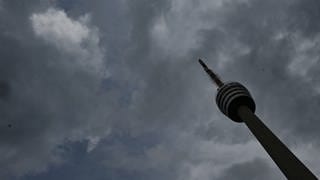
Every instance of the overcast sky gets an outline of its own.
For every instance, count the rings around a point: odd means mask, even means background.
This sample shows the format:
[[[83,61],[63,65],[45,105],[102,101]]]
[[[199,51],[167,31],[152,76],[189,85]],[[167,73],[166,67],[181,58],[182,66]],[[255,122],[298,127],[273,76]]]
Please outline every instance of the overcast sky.
[[[284,179],[282,174],[244,124],[234,123],[221,114],[214,101],[216,90],[196,60],[200,57],[226,81],[239,81],[248,87],[256,102],[258,115],[316,175],[320,177],[320,121],[319,117],[320,99],[320,1],[312,0],[124,0],[0,0],[0,179],[7,180],[72,180],[139,180],[143,179],[154,180],[255,180]]]

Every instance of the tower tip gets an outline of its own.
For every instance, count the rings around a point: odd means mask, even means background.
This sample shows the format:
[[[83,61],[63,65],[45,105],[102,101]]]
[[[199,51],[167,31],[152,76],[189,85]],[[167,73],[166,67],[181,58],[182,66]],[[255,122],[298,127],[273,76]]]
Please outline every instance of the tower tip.
[[[212,70],[208,68],[206,64],[199,58],[198,61],[210,77],[215,84],[219,87],[223,86],[224,84],[220,79]]]
[[[200,64],[204,69],[208,69],[207,65],[200,59],[198,59],[198,61]]]

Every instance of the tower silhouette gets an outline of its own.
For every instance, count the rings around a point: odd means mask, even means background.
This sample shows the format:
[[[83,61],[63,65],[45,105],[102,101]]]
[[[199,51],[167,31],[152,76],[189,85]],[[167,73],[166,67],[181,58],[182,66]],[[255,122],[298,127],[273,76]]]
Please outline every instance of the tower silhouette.
[[[218,86],[218,92],[216,96],[216,102],[221,112],[232,120],[236,122],[244,122],[266,151],[282,172],[286,177],[287,179],[294,180],[316,180],[317,178],[279,139],[254,113],[256,108],[255,103],[251,95],[247,89],[241,84],[237,82],[224,83],[220,79],[212,70],[208,68],[204,62],[199,58],[199,62],[210,77],[213,82]]]

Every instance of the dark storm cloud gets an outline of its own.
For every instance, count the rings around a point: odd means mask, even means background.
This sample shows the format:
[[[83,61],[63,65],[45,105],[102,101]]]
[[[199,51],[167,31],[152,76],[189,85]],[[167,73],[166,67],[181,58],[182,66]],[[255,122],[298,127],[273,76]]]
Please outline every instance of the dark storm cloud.
[[[209,39],[204,44],[215,52],[219,53],[225,48],[230,48],[230,44],[235,43],[239,43],[251,51],[241,56],[235,55],[225,64],[224,77],[235,79],[245,83],[251,90],[255,98],[258,105],[258,112],[262,117],[280,137],[284,137],[287,143],[294,143],[296,147],[307,142],[318,145],[317,140],[319,137],[318,129],[319,125],[316,114],[319,106],[319,93],[317,89],[319,80],[317,80],[319,69],[317,65],[319,60],[318,55],[311,54],[318,49],[316,36],[318,35],[317,24],[313,20],[317,15],[317,3],[313,1],[289,2],[280,4],[277,2],[262,2],[252,1],[246,5],[236,6],[231,6],[231,11],[223,22],[223,33],[219,32],[224,38],[219,37],[219,44],[227,44],[224,46],[216,48],[216,41],[211,40],[216,37],[216,30],[204,31],[205,39]],[[301,58],[302,52],[306,57],[302,63],[293,72],[289,71],[297,55]],[[312,44],[306,47],[302,46],[307,49],[299,52],[299,45],[307,42]],[[299,68],[306,71],[305,75],[298,75]],[[303,156],[304,151],[300,151],[298,156]],[[307,67],[313,61],[315,66]]]
[[[304,143],[307,138],[313,144],[318,137],[316,117],[312,118],[312,114],[316,114],[317,103],[309,103],[314,101],[314,97],[318,96],[314,85],[304,81],[302,77],[292,74],[289,69],[297,50],[296,44],[300,40],[295,39],[298,33],[306,31],[304,26],[300,29],[291,29],[292,24],[297,24],[301,21],[296,13],[296,8],[301,6],[301,2],[279,2],[271,1],[265,2],[249,1],[245,3],[229,2],[217,14],[219,18],[215,19],[218,23],[218,27],[210,29],[200,27],[198,36],[190,37],[202,39],[200,47],[193,47],[194,50],[187,53],[192,57],[198,54],[216,61],[215,65],[221,63],[223,67],[217,68],[226,79],[234,79],[246,83],[256,98],[258,106],[258,112],[275,131],[289,143],[297,141],[292,140],[298,136]],[[171,128],[177,123],[178,128],[187,129],[189,125],[197,128],[195,121],[209,117],[199,117],[201,110],[195,108],[208,105],[205,100],[200,97],[196,100],[192,99],[193,94],[203,94],[199,87],[203,86],[197,73],[190,74],[185,72],[195,72],[188,58],[182,60],[173,54],[167,55],[165,51],[163,56],[159,56],[157,52],[151,51],[155,54],[149,55],[149,61],[153,62],[158,59],[157,67],[151,66],[152,70],[145,80],[147,87],[139,98],[140,102],[136,108],[142,119],[150,116],[150,121],[165,123],[169,120]],[[249,137],[246,133],[241,132],[228,134],[229,138],[239,138],[243,141],[248,141]],[[217,133],[213,138],[224,139],[222,133]],[[150,47],[145,47],[143,53],[147,54]],[[144,66],[138,66],[142,69],[138,72],[144,74]],[[205,109],[206,114],[210,114],[210,109]],[[209,12],[202,13],[210,18]],[[170,14],[165,21],[170,22]],[[184,29],[176,29],[183,33]],[[305,6],[312,6],[314,2]],[[312,77],[316,75],[307,74]],[[170,46],[169,43],[163,46]],[[157,92],[156,97],[153,92]],[[226,59],[224,62],[221,57]],[[268,91],[264,90],[268,87]]]
[[[56,41],[46,41],[51,33],[45,35],[44,40],[36,35],[30,18],[33,13],[45,13],[49,7],[50,3],[4,1],[2,5],[1,18],[1,80],[10,86],[6,100],[1,100],[1,151],[2,155],[0,163],[2,168],[0,175],[5,178],[4,174],[22,175],[26,173],[44,171],[49,163],[57,163],[64,160],[60,158],[60,151],[57,147],[65,141],[85,138],[92,136],[107,134],[108,130],[108,121],[106,117],[108,113],[104,108],[106,104],[115,101],[117,92],[112,90],[99,94],[101,77],[83,67],[81,60],[77,53],[89,56],[91,61],[101,58],[99,52],[94,52],[100,48],[96,46],[95,50],[78,48],[73,49],[75,53],[66,52],[54,47]],[[88,41],[85,48],[95,47],[94,42]],[[63,11],[53,11],[69,24],[68,18],[56,13]],[[113,94],[113,97],[104,98],[107,93]],[[97,119],[101,123],[94,123]],[[48,30],[40,30],[41,33]],[[63,48],[65,42],[61,42]],[[75,27],[83,28],[79,25]],[[90,62],[86,66],[90,67]],[[9,123],[12,127],[8,128]]]
[[[221,178],[220,177],[221,180],[225,179],[232,180],[240,179],[256,180],[260,180],[279,179],[280,176],[281,178],[280,170],[273,170],[271,171],[269,166],[264,160],[258,159],[256,159],[253,161],[240,164],[236,164],[227,170]],[[284,177],[280,179],[285,179]],[[260,170],[263,169],[263,171]]]
[[[55,168],[63,167],[61,173],[68,171],[78,173],[86,178],[92,172],[80,170],[97,166],[96,174],[105,170],[110,173],[100,173],[104,178],[113,177],[117,179],[194,179],[262,179],[259,177],[278,179],[281,175],[244,126],[228,121],[215,107],[213,98],[215,90],[196,60],[201,57],[226,80],[237,80],[247,85],[256,99],[258,113],[267,124],[299,153],[312,169],[316,169],[320,162],[309,154],[316,155],[318,144],[317,119],[313,116],[317,111],[319,93],[316,88],[318,73],[317,66],[309,63],[300,63],[300,59],[307,61],[309,57],[318,61],[317,50],[318,14],[316,1],[208,1],[158,1],[154,0],[116,1],[34,1],[26,3],[7,0],[2,3],[0,22],[0,54],[1,62],[0,81],[8,84],[9,90],[0,101],[1,111],[0,151],[5,155],[0,160],[1,167],[6,167],[0,174],[3,178],[35,172],[44,171],[48,165],[58,163]],[[68,25],[78,31],[66,35],[57,33],[56,28],[45,28],[46,22],[52,22],[59,29]],[[72,146],[75,152],[71,155],[65,150],[69,142],[83,142],[84,139],[91,139],[89,147]],[[75,166],[71,166],[73,155],[84,159]],[[89,67],[97,65],[106,73],[97,73]],[[76,177],[66,173],[61,179]],[[53,177],[52,172],[50,168],[47,177]],[[308,147],[304,152],[301,142]],[[304,71],[296,70],[301,65]],[[45,173],[37,177],[46,178]],[[58,165],[64,159],[66,164]]]
[[[252,86],[252,92],[256,96],[256,100],[259,104],[258,109],[267,109],[260,112],[267,117],[266,121],[275,122],[275,127],[280,124],[279,129],[291,129],[300,135],[314,139],[319,139],[317,117],[315,116],[319,102],[317,102],[318,93],[315,89],[318,83],[317,79],[319,70],[316,65],[307,70],[308,72],[306,76],[311,78],[313,82],[305,82],[304,77],[296,76],[289,71],[290,66],[295,57],[298,56],[296,44],[303,43],[304,39],[314,41],[308,37],[311,33],[309,31],[317,31],[317,23],[308,22],[305,26],[299,24],[305,22],[300,19],[302,14],[308,21],[312,21],[316,15],[314,11],[308,11],[304,8],[317,6],[314,1],[280,3],[272,2],[262,2],[252,1],[250,5],[237,7],[225,20],[224,33],[232,37],[250,50],[247,54],[237,57],[227,63],[225,72]],[[302,65],[297,69],[303,69],[308,67]],[[311,50],[319,47],[316,45],[312,45]],[[291,29],[292,24],[295,24],[297,28]],[[312,61],[310,52],[310,59],[304,59],[307,61]],[[267,85],[269,91],[263,91]],[[297,34],[303,38],[296,39]],[[208,35],[215,34],[209,32]]]

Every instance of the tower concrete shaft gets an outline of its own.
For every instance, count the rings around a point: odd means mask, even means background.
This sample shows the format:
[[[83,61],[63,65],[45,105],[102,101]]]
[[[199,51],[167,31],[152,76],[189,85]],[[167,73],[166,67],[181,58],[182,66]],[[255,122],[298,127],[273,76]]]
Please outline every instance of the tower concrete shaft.
[[[316,180],[317,178],[286,146],[286,145],[282,143],[280,139],[275,135],[273,133],[247,106],[240,106],[238,109],[238,113],[239,117],[243,120],[252,133],[257,139],[286,177],[287,179],[292,180]]]
[[[287,179],[294,180],[317,180],[316,176],[291,152],[267,126],[254,114],[255,110],[255,103],[250,93],[244,86],[237,82],[224,83],[219,79],[217,75],[210,70],[204,63],[203,61],[199,60],[199,62],[212,79],[217,84],[218,88],[218,92],[216,98],[216,102],[221,112],[232,120],[236,122],[244,122],[249,129],[266,151],[282,172],[286,177]]]

